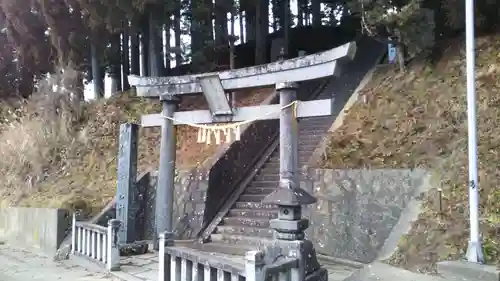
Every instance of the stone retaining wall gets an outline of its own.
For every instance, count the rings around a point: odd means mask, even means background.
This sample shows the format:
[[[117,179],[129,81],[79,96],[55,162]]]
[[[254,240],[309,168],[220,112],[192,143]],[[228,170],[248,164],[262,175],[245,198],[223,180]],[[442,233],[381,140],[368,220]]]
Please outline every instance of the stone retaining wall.
[[[369,170],[347,170],[315,169],[309,168],[302,171],[301,187],[305,189],[318,198],[318,203],[305,208],[304,214],[310,219],[310,227],[307,231],[307,235],[314,243],[318,253],[361,262],[370,262],[375,259],[400,218],[402,213],[411,201],[418,197],[426,188],[428,173],[423,170],[393,169]],[[175,228],[179,238],[194,238],[203,225],[204,216],[208,185],[208,172],[198,170],[184,171],[177,172],[174,208]],[[154,197],[148,205],[154,206]]]
[[[308,207],[305,213],[310,219],[310,227],[307,233],[308,237],[314,242],[317,252],[328,255],[361,262],[370,262],[375,259],[410,201],[419,196],[424,190],[428,174],[422,170],[397,169],[393,170],[348,170],[308,169],[303,174],[304,178],[301,183],[302,187],[318,198],[318,203]]]

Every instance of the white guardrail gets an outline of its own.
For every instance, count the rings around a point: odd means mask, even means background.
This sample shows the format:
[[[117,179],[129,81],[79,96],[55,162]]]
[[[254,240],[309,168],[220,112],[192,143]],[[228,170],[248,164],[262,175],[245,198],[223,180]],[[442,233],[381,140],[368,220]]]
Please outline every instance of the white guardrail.
[[[120,267],[120,257],[118,239],[118,231],[121,224],[119,220],[114,219],[108,220],[108,226],[104,227],[99,225],[83,222],[77,222],[75,215],[73,215],[72,232],[72,254],[90,259],[90,260],[103,265],[110,271],[118,270]]]

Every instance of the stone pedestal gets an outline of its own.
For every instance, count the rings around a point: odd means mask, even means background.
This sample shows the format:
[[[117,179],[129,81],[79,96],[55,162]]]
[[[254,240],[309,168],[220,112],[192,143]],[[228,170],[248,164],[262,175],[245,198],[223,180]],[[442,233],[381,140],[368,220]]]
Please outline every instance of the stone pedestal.
[[[265,252],[265,261],[270,264],[282,258],[291,257],[299,259],[299,273],[298,280],[328,280],[328,274],[327,270],[321,267],[317,259],[315,250],[311,241],[305,239],[304,231],[308,228],[309,224],[308,219],[302,217],[302,205],[308,205],[316,203],[316,198],[295,185],[294,178],[288,179],[285,178],[280,181],[280,187],[275,191],[267,196],[262,203],[267,204],[273,204],[277,205],[279,209],[278,218],[274,219],[270,221],[271,228],[275,230],[274,237],[276,242],[266,247]]]

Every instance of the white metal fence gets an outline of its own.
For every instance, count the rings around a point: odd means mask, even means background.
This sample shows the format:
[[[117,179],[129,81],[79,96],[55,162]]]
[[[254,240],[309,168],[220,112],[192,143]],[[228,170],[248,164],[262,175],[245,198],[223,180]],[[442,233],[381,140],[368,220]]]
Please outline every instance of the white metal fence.
[[[104,227],[99,225],[83,222],[77,222],[75,215],[73,215],[72,232],[72,254],[85,257],[98,263],[105,265],[108,270],[118,270],[120,267],[120,259],[118,239],[118,232],[120,225],[120,221],[115,219],[108,220],[108,226]]]

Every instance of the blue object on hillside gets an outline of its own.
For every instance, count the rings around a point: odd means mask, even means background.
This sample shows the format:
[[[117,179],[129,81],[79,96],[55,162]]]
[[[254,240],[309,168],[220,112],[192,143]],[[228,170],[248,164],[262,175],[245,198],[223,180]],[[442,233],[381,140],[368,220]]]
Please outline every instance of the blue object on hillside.
[[[390,64],[395,63],[397,54],[396,46],[397,45],[393,43],[389,43],[388,46],[388,60]]]

